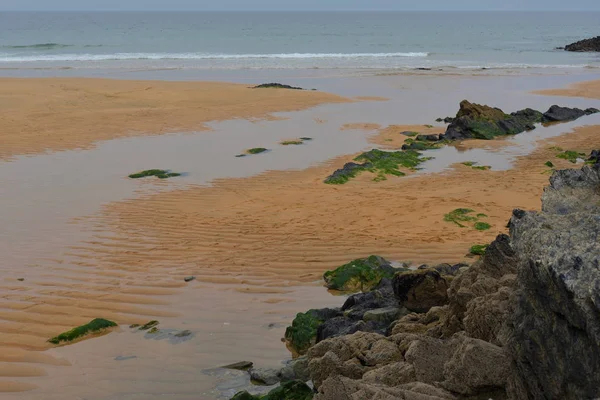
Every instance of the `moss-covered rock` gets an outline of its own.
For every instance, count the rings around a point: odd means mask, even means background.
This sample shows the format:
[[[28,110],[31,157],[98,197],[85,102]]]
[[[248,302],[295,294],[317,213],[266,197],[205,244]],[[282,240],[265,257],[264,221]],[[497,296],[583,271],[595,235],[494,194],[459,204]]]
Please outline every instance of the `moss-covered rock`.
[[[247,154],[259,154],[268,151],[268,149],[260,147],[256,148],[251,148],[247,150],[246,151]]]
[[[294,353],[298,355],[305,354],[308,349],[315,344],[317,335],[318,328],[327,320],[342,315],[340,311],[336,309],[312,309],[304,313],[298,313],[293,321],[291,326],[287,327],[285,334],[286,343],[289,349]]]
[[[55,344],[59,344],[62,342],[70,342],[87,335],[93,333],[100,332],[112,327],[116,327],[117,325],[115,322],[100,318],[97,318],[86,324],[72,329],[57,336],[48,340],[48,342]]]
[[[127,176],[132,179],[137,179],[147,177],[154,176],[160,179],[168,179],[166,178],[181,176],[181,174],[179,173],[170,172],[169,170],[151,169],[152,170],[147,170],[132,174]]]
[[[237,393],[231,400],[312,400],[314,395],[313,390],[307,385],[305,383],[298,380],[294,380],[283,383],[282,384],[265,395],[252,395],[246,391]]]
[[[252,87],[255,88],[266,88],[285,89],[300,90],[304,90],[304,89],[300,87],[296,87],[284,84],[278,83],[265,83]]]
[[[279,143],[284,146],[295,145],[301,145],[305,142],[302,140],[286,140]]]
[[[345,164],[343,168],[336,170],[333,174],[326,178],[324,182],[328,184],[343,184],[360,173],[366,171],[376,174],[375,181],[385,180],[387,175],[400,176],[405,176],[404,172],[400,171],[400,167],[410,170],[416,170],[417,166],[430,158],[424,157],[419,152],[412,150],[395,151],[391,152],[377,149],[373,149],[356,157],[353,161],[363,161],[363,164],[358,164],[353,162]]]
[[[391,278],[398,270],[392,266],[388,261],[381,257],[373,255],[369,257],[352,261],[333,270],[325,272],[323,277],[325,281],[327,288],[347,292],[368,291],[378,285],[382,278],[386,277]]]

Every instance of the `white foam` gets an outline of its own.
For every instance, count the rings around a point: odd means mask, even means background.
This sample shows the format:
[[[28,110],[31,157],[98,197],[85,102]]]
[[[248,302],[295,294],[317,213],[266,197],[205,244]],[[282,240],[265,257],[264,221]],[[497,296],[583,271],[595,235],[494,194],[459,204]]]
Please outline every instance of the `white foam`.
[[[382,58],[413,57],[427,57],[429,54],[425,52],[407,52],[405,53],[292,53],[270,54],[217,54],[195,53],[125,53],[103,54],[45,54],[29,55],[25,56],[16,54],[0,53],[0,62],[24,62],[47,61],[107,61],[130,60],[216,60],[239,59],[333,59]]]

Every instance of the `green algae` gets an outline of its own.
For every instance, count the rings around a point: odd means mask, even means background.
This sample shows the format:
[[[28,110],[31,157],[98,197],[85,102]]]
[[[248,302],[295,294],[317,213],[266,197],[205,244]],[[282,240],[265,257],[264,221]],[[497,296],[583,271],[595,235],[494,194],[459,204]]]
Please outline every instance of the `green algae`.
[[[476,230],[482,231],[491,229],[491,225],[485,222],[476,222],[474,226]]]
[[[474,245],[469,249],[470,254],[483,256],[485,253],[489,245],[487,244],[483,244],[485,245]]]
[[[386,277],[391,278],[399,270],[390,266],[389,262],[378,256],[373,255],[366,258],[354,260],[333,270],[328,271],[323,275],[326,285],[329,289],[347,292],[352,292],[361,291],[365,292],[371,290],[378,285],[382,278]]]
[[[317,315],[316,310],[310,310],[304,313],[298,313],[292,322],[292,325],[286,328],[285,334],[285,338],[291,348],[298,354],[305,354],[308,349],[315,343],[318,328],[325,321],[318,318]]]
[[[251,148],[246,151],[246,153],[251,154],[259,154],[267,151],[268,149],[258,147],[260,148]]]
[[[158,324],[159,326],[159,322],[155,320],[153,320],[151,321],[140,327],[139,326],[139,330],[143,331],[148,330],[157,326]]]
[[[574,151],[567,150],[560,153],[556,155],[557,158],[564,159],[569,161],[572,163],[576,163],[578,158],[583,158],[583,159],[587,156],[583,153],[581,153]]]
[[[253,395],[246,391],[236,393],[231,400],[312,400],[314,395],[313,390],[307,385],[305,383],[298,380],[283,382],[276,388],[272,390],[267,394],[263,395]]]
[[[473,166],[470,168],[477,170],[490,170],[491,168],[491,166]]]
[[[304,89],[300,87],[296,87],[284,84],[278,83],[265,83],[252,87],[256,89],[259,88],[266,88],[285,89],[300,90],[304,90]]]
[[[166,178],[181,176],[180,173],[169,172],[169,170],[151,169],[128,175],[128,177],[134,179],[144,178],[147,177],[154,176],[160,179],[168,179]]]
[[[286,140],[288,141],[284,141],[280,142],[280,144],[285,146],[292,145],[300,145],[304,144],[304,141],[300,140]]]
[[[97,318],[84,325],[74,328],[55,337],[48,340],[48,342],[55,344],[59,344],[62,342],[70,342],[91,333],[100,332],[112,327],[116,327],[118,325],[116,323],[105,319]]]
[[[444,215],[444,221],[453,223],[462,228],[469,226],[473,226],[476,230],[486,230],[491,228],[491,225],[485,222],[478,221],[483,218],[487,218],[487,215],[483,213],[478,213],[474,216],[475,211],[471,209],[463,208],[458,208]]]
[[[476,222],[478,218],[475,216],[469,215],[475,211],[471,209],[462,208],[458,208],[444,215],[444,221],[453,223],[460,227],[466,227],[462,223],[472,222]]]
[[[477,162],[467,161],[462,163],[460,163],[468,167],[471,167],[475,165],[476,163]]]
[[[550,168],[554,168],[554,164],[550,161],[547,161],[544,165]]]

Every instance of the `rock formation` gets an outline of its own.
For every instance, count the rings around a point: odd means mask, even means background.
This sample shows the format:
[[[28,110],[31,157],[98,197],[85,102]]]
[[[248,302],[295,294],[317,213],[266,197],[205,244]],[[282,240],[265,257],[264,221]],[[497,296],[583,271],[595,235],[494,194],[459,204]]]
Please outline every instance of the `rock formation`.
[[[596,36],[598,37],[582,40],[568,45],[563,48],[567,51],[576,52],[596,52],[600,51],[600,36]]]

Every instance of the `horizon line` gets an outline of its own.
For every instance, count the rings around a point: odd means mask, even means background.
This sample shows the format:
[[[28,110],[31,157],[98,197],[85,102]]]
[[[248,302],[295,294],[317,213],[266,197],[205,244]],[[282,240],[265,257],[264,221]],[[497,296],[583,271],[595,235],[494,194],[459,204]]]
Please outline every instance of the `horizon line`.
[[[505,10],[495,9],[458,9],[446,10],[442,9],[436,10],[404,9],[34,9],[0,9],[0,12],[166,12],[246,12],[591,12],[599,12],[600,8],[596,9],[548,9],[543,11],[532,9],[509,9]]]

